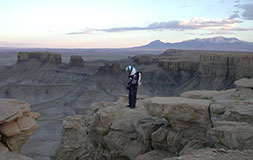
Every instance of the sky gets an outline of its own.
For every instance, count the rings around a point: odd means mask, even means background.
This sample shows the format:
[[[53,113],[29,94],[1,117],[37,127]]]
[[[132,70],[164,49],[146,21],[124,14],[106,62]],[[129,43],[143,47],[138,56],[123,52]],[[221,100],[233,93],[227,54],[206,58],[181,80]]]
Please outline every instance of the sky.
[[[178,42],[191,39],[200,38],[206,38],[219,36],[230,37],[235,37],[241,40],[246,41],[253,42],[253,0],[21,0],[0,0],[0,47],[26,47],[61,48],[123,48],[143,45],[158,39],[164,42]]]

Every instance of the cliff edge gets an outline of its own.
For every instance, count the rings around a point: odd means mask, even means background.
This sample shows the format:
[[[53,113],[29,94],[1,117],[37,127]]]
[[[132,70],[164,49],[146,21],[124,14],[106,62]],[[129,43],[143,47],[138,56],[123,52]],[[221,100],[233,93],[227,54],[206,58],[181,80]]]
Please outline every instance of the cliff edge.
[[[253,79],[245,79],[236,82],[237,88],[223,91],[201,90],[191,91],[183,93],[180,97],[152,97],[138,96],[137,109],[130,109],[126,107],[128,101],[127,96],[121,95],[117,102],[104,102],[92,104],[93,112],[86,120],[81,116],[77,116],[67,117],[63,124],[64,126],[63,136],[59,147],[53,159],[58,160],[70,159],[101,160],[168,160],[185,159],[189,160],[202,159],[211,159],[215,157],[220,160],[224,160],[231,156],[235,159],[245,159],[250,160],[253,155],[253,88],[252,83]]]

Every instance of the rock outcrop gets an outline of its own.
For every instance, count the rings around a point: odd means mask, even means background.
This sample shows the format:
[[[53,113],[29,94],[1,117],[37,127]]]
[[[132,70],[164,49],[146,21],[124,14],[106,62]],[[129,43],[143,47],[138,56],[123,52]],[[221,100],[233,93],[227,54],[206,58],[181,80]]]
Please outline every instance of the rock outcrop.
[[[240,160],[238,159],[245,160],[251,160],[253,156],[253,151],[251,150],[241,151],[233,150],[215,149],[203,149],[199,150],[196,150],[187,155],[185,155],[178,157],[162,159],[165,160]]]
[[[76,159],[73,157],[77,157],[79,152],[83,152],[85,149],[80,147],[87,142],[84,141],[88,138],[85,137],[87,137],[84,125],[83,117],[80,115],[76,115],[74,116],[68,116],[63,122],[63,124],[64,132],[62,136],[62,140],[60,146],[56,152],[57,154],[53,157],[57,157],[55,159],[59,160],[66,159]],[[80,150],[83,149],[83,151]]]
[[[54,159],[72,159],[101,160],[105,159],[130,160],[143,160],[156,159],[158,160],[168,158],[165,160],[188,159],[211,159],[213,156],[216,159],[224,160],[231,156],[249,159],[253,157],[253,105],[247,102],[252,98],[245,95],[239,88],[225,91],[195,91],[183,93],[181,97],[146,97],[138,96],[137,109],[130,109],[126,107],[128,101],[127,96],[120,96],[117,102],[107,102],[95,103],[91,105],[94,113],[86,120],[83,127],[81,117],[78,116],[68,117],[64,123],[64,127],[63,136],[61,144]],[[76,149],[69,140],[69,131],[73,135],[77,134],[74,141]],[[77,135],[82,135],[84,139],[79,139]],[[248,91],[253,95],[253,90]],[[71,148],[66,151],[67,147]],[[240,98],[244,95],[244,99]]]
[[[80,56],[74,56],[76,55],[70,57],[70,65],[69,63],[70,67],[84,67],[84,62],[82,57]]]
[[[47,52],[19,52],[17,56],[18,60],[17,58],[17,63],[20,63],[28,61],[32,59],[36,59],[43,63],[61,64],[60,63],[62,62],[61,55],[59,54]]]
[[[33,160],[33,159],[20,154],[15,152],[10,152],[8,148],[0,142],[0,159],[3,160]]]
[[[99,72],[102,73],[106,73],[117,74],[121,73],[120,65],[118,63],[114,63],[110,65],[111,64],[106,63],[108,64],[106,64],[103,66],[99,67]]]
[[[0,155],[1,159],[11,159],[16,160],[14,159],[26,160],[30,160],[30,158],[14,153],[11,152],[19,152],[19,151],[29,137],[38,127],[36,124],[35,119],[39,116],[36,112],[31,112],[30,105],[28,103],[12,99],[0,99]]]

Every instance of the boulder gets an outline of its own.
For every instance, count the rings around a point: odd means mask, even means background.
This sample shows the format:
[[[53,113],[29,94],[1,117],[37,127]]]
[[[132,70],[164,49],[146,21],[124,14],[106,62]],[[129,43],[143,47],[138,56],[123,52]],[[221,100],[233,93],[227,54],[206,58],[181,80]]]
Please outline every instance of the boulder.
[[[225,121],[221,121],[223,122],[217,122],[215,123],[215,127],[209,130],[208,133],[209,136],[211,140],[214,144],[219,147],[223,147],[227,149],[238,149],[242,150],[249,149],[253,149],[253,125],[243,122]]]
[[[249,88],[253,89],[253,78],[245,78],[235,81],[235,85],[239,87],[248,88]]]
[[[147,108],[148,113],[153,116],[163,117],[163,118],[167,119],[170,124],[175,128],[190,128],[194,127],[208,129],[211,127],[208,109],[210,105],[212,102],[208,100],[196,100],[178,97],[154,97],[156,98],[151,98],[150,101],[145,104]]]
[[[74,55],[70,57],[70,65],[69,63],[70,67],[84,67],[84,62],[81,56],[78,56]]]
[[[246,122],[253,124],[253,106],[252,104],[238,103],[233,103],[226,107],[226,111],[225,112],[222,116],[223,119],[229,121]]]

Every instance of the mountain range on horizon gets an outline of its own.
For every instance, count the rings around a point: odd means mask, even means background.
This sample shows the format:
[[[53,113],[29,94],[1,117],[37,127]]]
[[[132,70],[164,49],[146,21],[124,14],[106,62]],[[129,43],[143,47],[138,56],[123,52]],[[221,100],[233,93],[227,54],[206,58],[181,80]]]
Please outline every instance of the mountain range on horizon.
[[[153,41],[146,45],[137,47],[134,47],[134,49],[176,49],[195,50],[205,50],[224,51],[248,51],[253,52],[253,42],[250,42],[242,41],[236,38],[228,38],[221,36],[217,36],[219,37],[208,38],[204,38],[202,39],[198,38],[190,40],[188,40],[180,42],[172,43],[168,42],[166,43],[159,40],[157,40]]]
[[[253,52],[253,42],[249,42],[240,40],[237,38],[229,38],[221,36],[217,36],[219,37],[205,38],[197,38],[173,43],[167,42],[163,42],[160,40],[155,40],[151,42],[146,45],[134,47],[126,48],[49,48],[21,47],[23,48],[18,47],[0,47],[0,53],[9,51],[16,52],[20,51],[27,52],[31,51],[36,52],[44,52],[67,53],[71,52],[75,53],[86,53],[86,52],[90,53],[90,51],[95,52],[103,53],[120,52],[124,53],[127,52],[136,52],[139,50],[143,50],[141,51],[160,53],[162,49],[163,50],[171,49],[188,50],[196,50],[219,51],[236,51]],[[1,42],[0,41],[0,46],[1,46]]]

